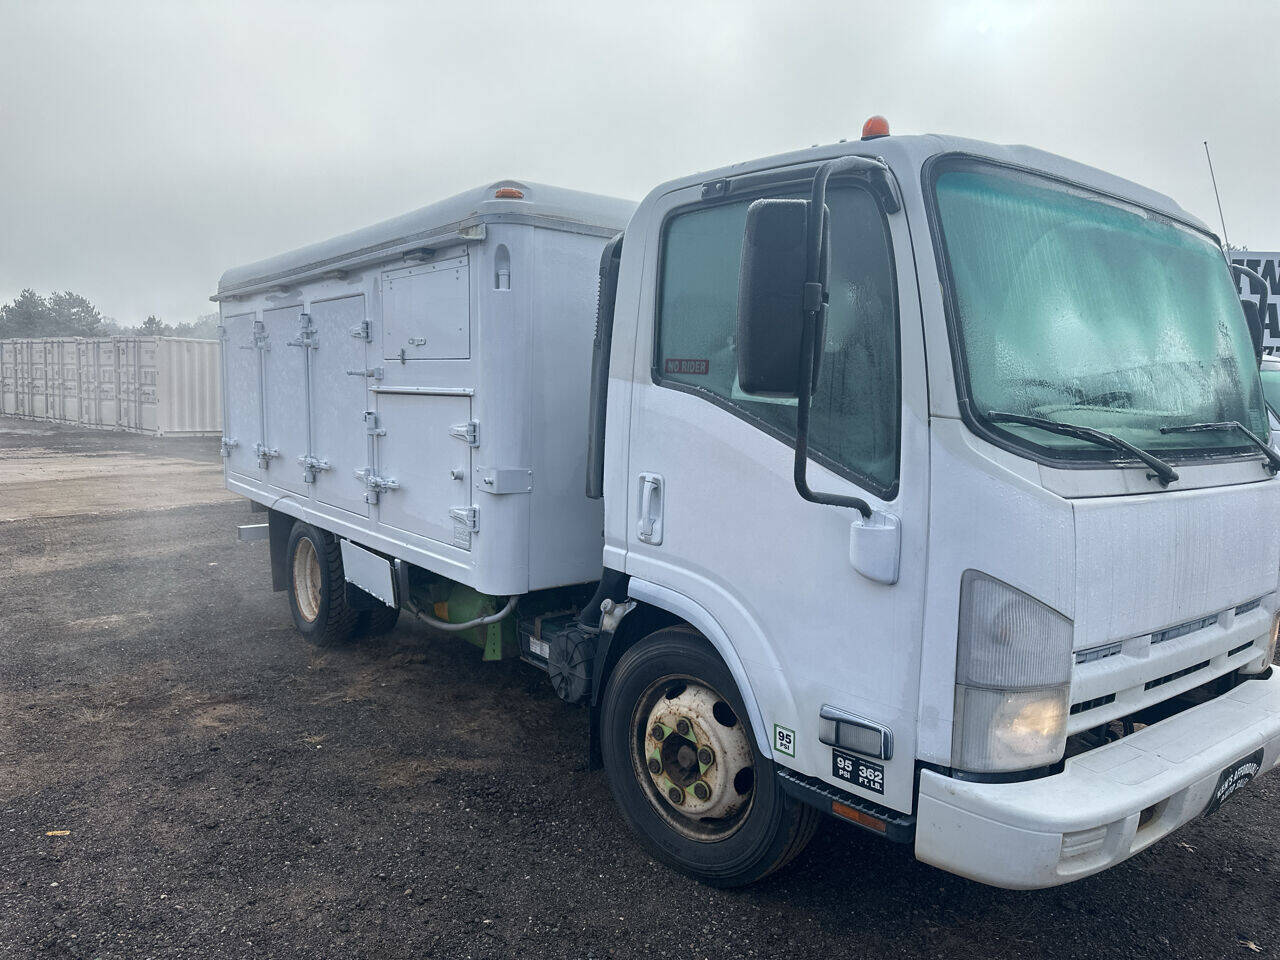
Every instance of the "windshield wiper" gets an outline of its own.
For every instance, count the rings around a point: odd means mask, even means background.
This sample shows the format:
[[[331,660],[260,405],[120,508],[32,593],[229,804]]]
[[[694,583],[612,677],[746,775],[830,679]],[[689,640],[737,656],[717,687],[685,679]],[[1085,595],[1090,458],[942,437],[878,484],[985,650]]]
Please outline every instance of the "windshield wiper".
[[[1265,459],[1262,465],[1273,477],[1280,469],[1280,456],[1261,438],[1238,421],[1226,421],[1222,422],[1208,422],[1169,427],[1161,427],[1160,431],[1165,434],[1177,432],[1218,432],[1230,430],[1238,430],[1263,452]]]
[[[989,411],[986,418],[993,422],[1017,423],[1037,427],[1047,431],[1084,440],[1130,454],[1150,467],[1155,472],[1148,475],[1148,479],[1156,479],[1165,487],[1179,479],[1179,475],[1170,464],[1113,434],[1087,427],[1044,418],[996,411]]]

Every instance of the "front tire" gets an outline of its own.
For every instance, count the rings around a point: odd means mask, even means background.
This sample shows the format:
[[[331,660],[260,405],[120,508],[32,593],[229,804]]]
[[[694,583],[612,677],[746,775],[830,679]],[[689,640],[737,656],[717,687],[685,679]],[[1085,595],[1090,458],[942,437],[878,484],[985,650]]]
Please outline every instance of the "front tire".
[[[320,645],[331,645],[349,642],[355,634],[360,614],[348,605],[340,545],[335,536],[298,520],[292,529],[287,548],[290,607],[296,627],[308,639]]]
[[[713,886],[730,887],[747,885],[782,867],[805,847],[819,822],[818,812],[786,795],[778,785],[773,763],[760,752],[740,695],[728,669],[705,640],[689,627],[670,627],[648,636],[625,653],[610,677],[603,696],[600,726],[602,756],[613,795],[626,820],[655,859]]]

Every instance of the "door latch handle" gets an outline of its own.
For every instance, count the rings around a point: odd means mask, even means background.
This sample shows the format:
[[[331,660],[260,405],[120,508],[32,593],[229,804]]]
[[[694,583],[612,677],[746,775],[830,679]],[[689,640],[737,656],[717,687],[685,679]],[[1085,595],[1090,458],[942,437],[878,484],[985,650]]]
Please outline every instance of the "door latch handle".
[[[640,475],[640,512],[637,536],[643,542],[659,546],[663,539],[663,515],[664,499],[663,478],[658,474],[644,473]]]

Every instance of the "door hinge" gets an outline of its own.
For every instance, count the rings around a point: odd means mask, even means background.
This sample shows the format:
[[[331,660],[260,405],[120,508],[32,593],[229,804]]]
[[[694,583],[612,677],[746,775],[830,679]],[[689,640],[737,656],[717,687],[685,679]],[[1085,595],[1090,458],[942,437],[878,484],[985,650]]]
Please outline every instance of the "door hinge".
[[[346,375],[351,376],[357,376],[382,381],[384,372],[384,368],[379,366],[370,368],[355,370],[349,370],[345,371]]]
[[[450,436],[463,441],[468,445],[472,447],[479,447],[478,431],[479,427],[478,421],[474,420],[470,420],[465,423],[454,425],[449,428]]]
[[[371,327],[371,321],[366,318],[355,327],[349,329],[349,336],[369,342],[372,340]]]
[[[391,490],[400,489],[397,481],[391,478],[385,478],[377,475],[371,466],[363,469],[354,471],[354,476],[363,482],[366,488],[365,501],[370,504],[377,504],[381,493]]]
[[[256,443],[254,448],[259,468],[264,470],[269,469],[269,460],[279,457],[279,453],[278,448],[269,448],[261,443]]]
[[[230,456],[232,449],[239,445],[239,441],[235,439],[224,436],[220,442],[220,455],[225,458]]]
[[[478,507],[474,505],[469,506],[452,508],[449,513],[455,524],[470,532],[478,531]]]
[[[706,199],[722,197],[728,193],[729,187],[729,180],[722,178],[705,182],[702,186],[701,198]]]
[[[329,461],[309,455],[297,457],[298,462],[304,467],[304,483],[314,483],[317,472],[332,469]]]
[[[290,346],[297,346],[316,350],[318,346],[315,327],[314,329],[309,312],[299,314],[300,326],[298,337],[285,343]]]
[[[379,427],[379,417],[377,411],[366,411],[363,416],[365,423],[367,435],[371,437],[380,437],[386,435],[386,430]]]

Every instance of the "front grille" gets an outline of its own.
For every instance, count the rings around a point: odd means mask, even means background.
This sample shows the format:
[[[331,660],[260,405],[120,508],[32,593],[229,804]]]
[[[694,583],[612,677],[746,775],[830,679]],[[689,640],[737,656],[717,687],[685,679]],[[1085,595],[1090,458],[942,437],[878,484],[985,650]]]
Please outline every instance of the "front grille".
[[[1235,615],[1242,615],[1258,608],[1261,603],[1261,598],[1256,598],[1240,605],[1235,608]]]
[[[1102,696],[1074,704],[1070,708],[1070,714],[1074,715],[1103,706],[1113,703],[1116,699],[1116,694],[1107,694]]]
[[[1245,651],[1254,646],[1254,641],[1251,641],[1244,643],[1229,650],[1227,655],[1230,657]]]
[[[1075,655],[1075,663],[1080,664],[1092,662],[1121,654],[1123,646],[1121,642],[1115,642],[1079,651]]]
[[[1155,633],[1152,636],[1151,645],[1155,645],[1175,639],[1214,625],[1218,619],[1218,614],[1177,625]]]
[[[1207,668],[1210,664],[1210,660],[1206,660],[1199,663],[1156,679],[1147,682],[1144,687],[1145,690],[1150,690],[1181,678],[1203,669]]]

